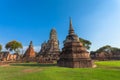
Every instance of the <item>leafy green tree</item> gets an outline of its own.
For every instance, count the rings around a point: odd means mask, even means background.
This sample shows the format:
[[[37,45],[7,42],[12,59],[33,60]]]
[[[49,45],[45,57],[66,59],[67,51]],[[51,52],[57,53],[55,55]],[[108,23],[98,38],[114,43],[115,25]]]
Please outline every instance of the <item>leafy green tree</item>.
[[[111,47],[110,45],[106,45],[102,47],[97,50],[96,53],[104,52],[109,53],[115,53],[120,52],[120,49],[115,47]]]
[[[87,47],[85,48],[90,49],[90,47],[92,43],[88,40],[82,39],[84,38],[79,38],[80,42],[82,42],[84,47]]]
[[[21,43],[14,40],[9,42],[8,42],[5,47],[7,50],[11,51],[15,51],[15,52],[19,53],[21,48],[23,48],[22,44]]]
[[[120,48],[112,47],[111,52],[114,54],[120,53]]]
[[[2,49],[2,45],[0,43],[0,52]]]
[[[112,47],[110,45],[106,45],[100,48],[96,51],[97,53],[104,52],[111,52],[112,51]]]

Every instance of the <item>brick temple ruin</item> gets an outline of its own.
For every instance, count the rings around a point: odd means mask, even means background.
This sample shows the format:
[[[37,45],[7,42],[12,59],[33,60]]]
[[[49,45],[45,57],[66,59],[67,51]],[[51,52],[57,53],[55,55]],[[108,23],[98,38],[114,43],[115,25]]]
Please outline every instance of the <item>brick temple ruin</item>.
[[[34,50],[32,41],[31,41],[29,46],[27,50],[25,52],[23,56],[22,60],[26,62],[32,62],[36,61],[36,54]]]
[[[3,65],[7,65],[11,63],[17,63],[21,61],[22,56],[17,53],[13,53],[12,55],[9,51],[3,51],[1,52],[0,53],[0,66]]]
[[[18,61],[22,58],[21,57],[18,53],[10,54],[10,52],[6,51],[2,52],[0,52],[0,61]]]
[[[50,36],[48,41],[46,43],[46,41],[43,43],[42,43],[40,52],[38,54],[40,64],[41,63],[45,63],[43,62],[48,63],[46,62],[50,63],[49,62],[57,61],[59,58],[60,51],[59,46],[59,42],[57,37],[57,33],[55,29],[53,28],[50,32]]]
[[[72,25],[72,21],[70,18],[70,22],[69,33],[67,36],[65,41],[64,42],[64,46],[61,53],[60,54],[60,59],[58,61],[57,65],[63,67],[78,68],[94,67],[93,66],[93,62],[90,58],[90,54],[89,53],[80,41],[78,37],[74,32],[74,30]]]
[[[31,41],[29,46],[22,57],[21,55],[20,57],[16,54],[13,56],[12,57],[10,53],[0,54],[0,59],[6,61],[10,60],[13,61],[17,61],[17,60],[21,62],[31,62],[48,63],[52,63],[57,62],[57,65],[63,67],[79,68],[92,67],[93,67],[93,62],[90,58],[89,52],[86,49],[80,41],[78,37],[74,32],[74,30],[72,26],[72,21],[70,20],[69,34],[67,36],[65,41],[64,42],[64,46],[62,50],[62,52],[60,52],[59,46],[59,42],[57,37],[57,33],[55,29],[52,29],[50,32],[50,36],[48,41],[43,43],[42,43],[40,52],[37,53],[37,56],[34,50],[32,41]]]

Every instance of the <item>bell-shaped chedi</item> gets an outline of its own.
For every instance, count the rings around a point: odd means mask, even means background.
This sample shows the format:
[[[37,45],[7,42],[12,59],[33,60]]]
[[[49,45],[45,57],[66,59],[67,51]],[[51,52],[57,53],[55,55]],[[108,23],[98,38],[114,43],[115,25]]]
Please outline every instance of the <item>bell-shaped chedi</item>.
[[[23,58],[32,58],[36,57],[35,51],[34,50],[32,41],[31,41],[29,46],[24,55]]]
[[[72,25],[72,21],[70,18],[70,23],[69,32],[68,36],[67,36],[65,41],[64,42],[64,46],[61,53],[60,54],[60,59],[59,59],[57,64],[59,64],[57,65],[63,67],[78,68],[93,67],[93,62],[90,58],[90,54],[89,53],[80,41],[78,37],[74,32],[74,30]]]

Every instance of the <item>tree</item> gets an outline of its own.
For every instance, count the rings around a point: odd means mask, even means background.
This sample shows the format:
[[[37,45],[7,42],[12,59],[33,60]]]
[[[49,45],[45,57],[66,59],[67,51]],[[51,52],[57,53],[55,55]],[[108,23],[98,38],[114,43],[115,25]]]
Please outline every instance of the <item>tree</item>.
[[[84,38],[79,38],[80,42],[82,42],[84,47],[87,47],[85,48],[90,49],[90,47],[92,43],[88,40],[82,39]]]
[[[111,52],[115,55],[119,55],[120,53],[120,48],[112,47]]]
[[[96,51],[97,53],[104,52],[111,52],[112,51],[112,47],[110,45],[106,45],[100,48]]]
[[[2,45],[0,43],[0,52],[2,49]]]
[[[110,45],[106,45],[104,46],[99,48],[99,49],[93,52],[98,53],[104,52],[109,54],[110,53],[115,53],[120,52],[120,48],[112,47]]]
[[[9,42],[8,42],[5,47],[6,49],[10,51],[14,51],[18,53],[19,51],[20,53],[20,49],[23,48],[23,47],[21,43],[14,40]]]

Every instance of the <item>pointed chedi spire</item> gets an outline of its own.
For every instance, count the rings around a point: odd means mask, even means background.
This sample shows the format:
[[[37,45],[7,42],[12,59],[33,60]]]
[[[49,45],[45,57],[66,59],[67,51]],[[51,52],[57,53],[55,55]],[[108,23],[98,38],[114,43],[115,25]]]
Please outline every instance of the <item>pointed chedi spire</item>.
[[[70,35],[74,34],[74,30],[72,24],[72,19],[70,17],[70,22],[69,31],[69,35]]]
[[[33,47],[33,42],[31,40],[30,43],[29,47]]]

